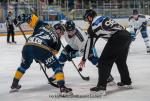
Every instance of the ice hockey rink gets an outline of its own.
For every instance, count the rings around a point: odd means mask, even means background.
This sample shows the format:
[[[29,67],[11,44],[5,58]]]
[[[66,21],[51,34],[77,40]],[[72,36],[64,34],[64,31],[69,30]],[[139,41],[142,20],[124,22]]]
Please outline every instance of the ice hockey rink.
[[[53,97],[50,95],[54,95],[58,93],[59,93],[59,89],[55,88],[48,84],[48,82],[44,74],[40,68],[39,64],[38,64],[34,62],[31,66],[27,71],[19,83],[23,86],[22,87],[19,92],[11,93],[9,93],[9,92],[13,77],[17,68],[20,64],[21,60],[21,54],[22,48],[25,42],[23,36],[15,36],[17,43],[16,45],[12,44],[7,44],[6,41],[6,36],[2,37],[0,37],[0,101],[53,101],[51,100],[71,101],[76,100],[80,101],[85,101],[89,100],[90,101],[94,100],[105,101],[149,101],[150,97],[150,54],[147,54],[144,42],[139,33],[135,41],[131,45],[128,60],[127,62],[131,76],[133,84],[134,89],[128,90],[119,88],[115,85],[111,86],[107,86],[107,95],[103,97],[93,98],[88,97],[76,98],[78,97],[68,98]],[[66,86],[69,87],[73,88],[73,93],[76,95],[89,95],[90,93],[89,89],[92,87],[96,86],[98,73],[97,68],[87,61],[86,67],[82,72],[83,76],[88,76],[90,77],[90,81],[83,81],[79,75],[71,62],[67,62],[64,68],[64,72],[65,76]],[[96,48],[99,56],[106,42],[102,39],[99,39],[96,45]],[[115,63],[112,70],[112,75],[113,75],[116,82],[120,81],[120,79],[117,68],[116,69]],[[77,66],[81,58],[77,58],[73,60]],[[48,76],[53,75],[52,69],[48,69],[47,72],[50,75]],[[148,28],[148,33],[150,36],[150,28]],[[66,44],[64,40],[62,38],[64,46]]]

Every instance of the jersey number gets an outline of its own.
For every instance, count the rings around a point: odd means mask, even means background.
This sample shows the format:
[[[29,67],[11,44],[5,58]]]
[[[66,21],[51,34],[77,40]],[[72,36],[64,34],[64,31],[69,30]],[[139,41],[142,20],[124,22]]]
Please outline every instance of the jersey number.
[[[105,30],[110,30],[116,23],[114,20],[108,18],[104,19],[104,21],[102,23],[102,28]]]

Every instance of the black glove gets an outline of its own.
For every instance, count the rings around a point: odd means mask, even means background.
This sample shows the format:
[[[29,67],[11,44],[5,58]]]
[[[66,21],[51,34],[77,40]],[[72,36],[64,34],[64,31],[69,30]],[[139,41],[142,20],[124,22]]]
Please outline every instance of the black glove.
[[[141,26],[142,27],[146,27],[147,26],[147,22],[143,22]]]
[[[67,57],[68,61],[72,61],[72,59],[76,57],[76,52],[71,52],[67,54]]]
[[[39,63],[39,61],[35,59],[35,62],[38,63]]]
[[[31,19],[31,15],[22,14],[20,15],[16,18],[14,20],[14,24],[17,26],[21,25],[22,23],[29,22]]]

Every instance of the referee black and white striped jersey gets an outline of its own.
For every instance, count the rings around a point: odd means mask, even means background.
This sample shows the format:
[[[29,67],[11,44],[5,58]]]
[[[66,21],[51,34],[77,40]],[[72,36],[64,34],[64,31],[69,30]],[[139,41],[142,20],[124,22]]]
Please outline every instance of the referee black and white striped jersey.
[[[84,53],[83,60],[86,60],[88,57],[90,52],[98,38],[101,38],[99,37],[106,39],[106,40],[108,39],[115,33],[119,30],[124,30],[125,28],[116,22],[112,19],[108,17],[104,16],[98,16],[94,18],[91,25],[89,26],[88,31],[87,30],[89,36],[87,41],[87,45],[86,45]]]
[[[7,16],[6,19],[6,27],[11,30],[14,30],[14,25],[13,27],[14,19],[12,16]]]
[[[86,42],[88,38],[88,37],[87,33],[86,33],[76,26],[75,31],[76,29],[76,32],[74,36],[75,37],[69,38],[67,32],[65,32],[64,36],[66,41],[69,46],[71,46],[72,49],[77,50],[78,50],[79,53],[77,53],[81,56],[83,56],[83,54],[85,47]]]
[[[92,27],[91,25],[93,31],[96,36],[99,36],[103,38],[107,38],[112,37],[110,36],[116,32],[116,31],[124,29],[125,28],[110,18],[108,17],[102,16],[98,16],[96,17],[95,17],[92,23]]]

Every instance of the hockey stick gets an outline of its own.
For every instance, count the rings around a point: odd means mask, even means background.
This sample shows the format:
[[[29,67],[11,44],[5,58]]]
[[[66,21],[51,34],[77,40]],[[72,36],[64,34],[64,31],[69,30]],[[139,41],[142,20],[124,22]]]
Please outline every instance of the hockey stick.
[[[26,41],[27,43],[27,38],[25,34],[20,25],[18,26],[22,34]]]
[[[59,86],[51,81],[48,76],[46,72],[47,71],[43,69],[45,68],[43,67],[41,62],[39,61],[37,61],[39,64],[47,79],[50,85],[51,85],[58,88]]]
[[[135,35],[137,36],[140,32],[142,28],[141,26],[136,32]]]
[[[84,77],[80,72],[72,59],[71,60],[71,61],[74,66],[79,74],[83,80],[89,81],[90,77],[89,79],[89,75],[88,77]],[[64,45],[61,43],[62,47],[63,47],[64,51],[66,51]],[[66,53],[69,58],[69,54],[68,56],[67,51]]]

